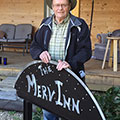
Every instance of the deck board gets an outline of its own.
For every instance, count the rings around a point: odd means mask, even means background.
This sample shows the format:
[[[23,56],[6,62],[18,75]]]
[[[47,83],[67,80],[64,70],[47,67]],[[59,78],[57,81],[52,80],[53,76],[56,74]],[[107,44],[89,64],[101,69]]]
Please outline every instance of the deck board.
[[[91,90],[94,90],[105,91],[111,87],[114,86],[120,86],[120,64],[118,64],[118,71],[116,72],[113,71],[113,69],[108,67],[108,62],[106,62],[105,67],[105,69],[102,69],[102,63],[103,61],[92,59],[85,64],[86,72],[86,82]]]

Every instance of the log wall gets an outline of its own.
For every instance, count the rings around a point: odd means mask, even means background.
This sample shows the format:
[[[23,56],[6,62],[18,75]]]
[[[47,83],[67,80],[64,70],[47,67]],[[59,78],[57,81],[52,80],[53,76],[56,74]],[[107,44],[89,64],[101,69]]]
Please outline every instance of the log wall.
[[[96,38],[97,33],[106,33],[111,32],[117,29],[120,29],[120,0],[94,0],[94,7],[93,22],[91,34],[93,49],[94,47],[94,43],[98,42]],[[80,17],[84,18],[88,24],[89,26],[90,24],[91,9],[92,5],[92,0],[80,0],[81,4],[80,2]]]
[[[38,28],[39,24],[40,25],[42,18],[43,20],[44,14],[44,0],[0,0],[0,24],[5,23],[19,24],[22,23],[28,23],[32,24],[35,28]]]

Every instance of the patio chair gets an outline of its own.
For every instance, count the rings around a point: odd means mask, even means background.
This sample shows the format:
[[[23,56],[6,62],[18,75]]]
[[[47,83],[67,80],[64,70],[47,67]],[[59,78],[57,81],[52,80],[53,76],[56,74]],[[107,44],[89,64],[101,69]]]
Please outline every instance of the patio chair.
[[[112,36],[120,37],[120,29],[116,29],[118,30],[114,30],[112,33]]]
[[[106,49],[107,39],[106,37],[109,35],[106,33],[100,33],[102,34],[97,34],[96,38],[99,40],[99,41],[100,42],[95,44],[94,54],[94,58],[99,60],[103,60],[104,58],[104,54]],[[109,53],[108,53],[106,61],[107,60],[108,62],[109,56],[108,57]],[[108,52],[109,52],[109,51],[108,50]]]
[[[6,34],[6,36],[4,38],[0,39],[0,43],[2,44],[2,49],[3,51],[4,47],[21,48],[23,48],[23,56],[26,48],[26,52],[28,52],[28,44],[32,39],[32,25],[30,24],[19,24],[15,26],[16,25],[8,24],[3,24],[1,25],[0,26],[0,30],[5,32]],[[20,46],[21,45],[23,46]]]
[[[20,44],[21,42],[21,44],[24,43],[25,43],[26,52],[28,52],[28,44],[32,38],[32,25],[30,24],[18,24],[16,27],[16,29],[14,39],[9,39],[8,42],[10,43],[14,43],[18,44],[16,43]]]
[[[105,52],[108,39],[106,38],[109,36],[117,36],[115,37],[120,36],[120,29],[118,30],[114,30],[111,34],[109,33],[105,33],[97,34],[96,38],[99,39],[100,39],[101,42],[100,43],[96,43],[95,45],[94,54],[94,58],[98,60],[103,60],[104,58],[104,56]],[[106,57],[106,61],[109,61],[110,47],[109,45],[108,52],[108,53]],[[119,52],[120,52],[118,48],[118,62],[119,64],[120,62],[120,57]],[[119,49],[120,46],[118,46]]]
[[[0,27],[0,31],[3,31],[5,34],[6,35],[2,38],[0,38],[0,42],[8,42],[9,39],[14,39],[15,29],[16,26],[13,24],[1,24]]]

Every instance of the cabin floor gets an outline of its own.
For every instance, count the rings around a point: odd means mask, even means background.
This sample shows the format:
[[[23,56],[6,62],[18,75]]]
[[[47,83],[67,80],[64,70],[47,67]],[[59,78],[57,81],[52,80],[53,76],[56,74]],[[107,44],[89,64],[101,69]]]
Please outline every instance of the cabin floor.
[[[103,61],[92,59],[89,60],[89,61],[85,63],[86,77],[86,82],[88,86],[91,90],[97,90],[104,91],[111,87],[112,86],[116,86],[120,85],[120,64],[118,64],[118,71],[116,72],[113,71],[113,68],[110,68],[109,69],[107,61],[105,64],[105,69],[102,69],[102,63]],[[5,58],[6,56],[7,60],[7,65],[4,65],[3,62],[3,58],[2,60],[2,64],[0,64],[0,79],[2,79],[6,77],[13,77],[17,76],[18,73],[24,69],[27,64],[33,61],[33,59],[31,57],[30,53],[25,53],[24,57],[21,52],[0,52],[0,57]]]

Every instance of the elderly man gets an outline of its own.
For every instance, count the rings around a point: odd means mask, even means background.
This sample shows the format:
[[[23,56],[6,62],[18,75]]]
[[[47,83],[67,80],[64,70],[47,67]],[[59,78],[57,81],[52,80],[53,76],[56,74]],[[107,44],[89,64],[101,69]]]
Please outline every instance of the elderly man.
[[[56,69],[60,71],[61,70],[66,68],[70,68],[71,69],[84,81],[85,76],[84,67],[84,63],[90,59],[91,57],[91,43],[89,30],[87,25],[83,19],[79,18],[76,17],[71,14],[70,11],[75,8],[77,1],[75,0],[46,0],[49,7],[53,9],[54,13],[53,15],[49,17],[44,19],[41,24],[34,37],[34,39],[31,45],[30,52],[32,56],[33,59],[41,60],[45,63],[47,64],[51,60],[57,61],[58,63]],[[44,110],[43,111],[44,120],[58,120],[57,116],[51,113]]]

